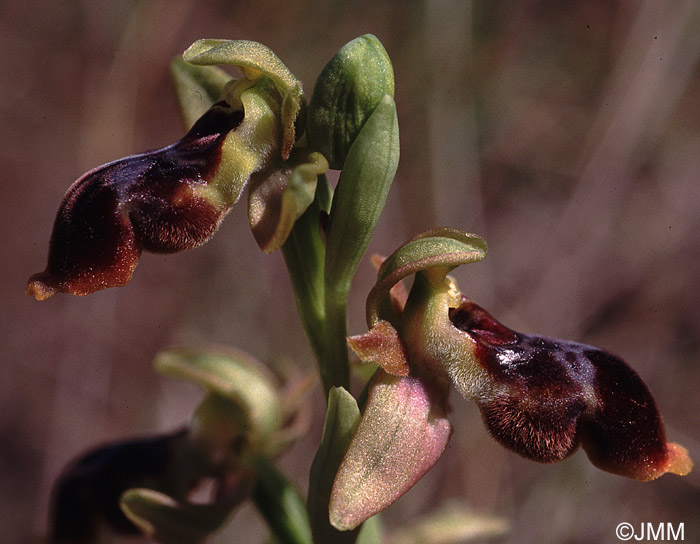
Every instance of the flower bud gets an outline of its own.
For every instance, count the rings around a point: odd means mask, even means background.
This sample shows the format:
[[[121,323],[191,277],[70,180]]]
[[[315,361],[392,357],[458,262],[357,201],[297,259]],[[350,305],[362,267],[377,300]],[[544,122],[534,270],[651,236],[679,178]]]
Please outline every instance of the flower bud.
[[[310,146],[319,151],[328,159],[331,169],[342,169],[349,150],[368,118],[386,95],[394,96],[394,78],[392,65],[386,50],[375,36],[368,34],[351,41],[341,48],[324,68],[318,78],[311,99],[307,116],[307,135]]]

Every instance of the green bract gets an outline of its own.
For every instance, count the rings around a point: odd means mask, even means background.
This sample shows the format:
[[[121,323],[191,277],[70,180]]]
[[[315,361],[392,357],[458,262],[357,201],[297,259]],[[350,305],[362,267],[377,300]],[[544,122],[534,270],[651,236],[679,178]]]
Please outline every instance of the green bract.
[[[394,78],[392,65],[386,50],[375,36],[368,34],[353,40],[340,49],[325,67],[319,76],[312,95],[307,116],[307,134],[310,145],[324,154],[328,160],[331,168],[341,169],[352,144],[369,117],[386,95],[394,97]]]
[[[333,483],[340,464],[354,434],[360,419],[360,412],[357,403],[350,393],[343,388],[334,387],[329,390],[327,411],[320,445],[312,464],[310,475],[308,501],[310,517],[316,542],[332,542],[337,543],[354,542],[357,535],[350,532],[340,532],[330,525],[328,507]]]
[[[399,154],[399,132],[395,104],[391,95],[385,95],[352,144],[333,198],[328,229],[326,265],[326,278],[328,283],[347,291],[358,265],[368,246],[386,201],[389,190],[398,166]]]

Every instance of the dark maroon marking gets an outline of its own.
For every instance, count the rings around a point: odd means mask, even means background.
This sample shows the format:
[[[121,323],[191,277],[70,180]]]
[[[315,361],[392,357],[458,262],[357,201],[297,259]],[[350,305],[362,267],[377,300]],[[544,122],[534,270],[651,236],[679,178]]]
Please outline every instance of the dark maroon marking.
[[[598,350],[589,350],[585,354],[597,369],[594,385],[599,404],[591,415],[582,425],[583,446],[593,463],[609,471],[631,476],[647,470],[651,467],[658,469],[665,464],[668,456],[664,426],[655,401],[650,391],[635,371],[619,358],[611,354]]]
[[[506,327],[496,320],[484,309],[463,296],[459,308],[450,309],[449,313],[450,319],[455,326],[459,329],[483,340],[491,345],[507,345],[517,343],[521,335]]]
[[[591,347],[581,344],[537,336],[521,334],[504,326],[482,308],[464,297],[461,306],[450,310],[450,318],[455,327],[467,334],[475,341],[477,359],[496,381],[504,382],[521,389],[560,389],[565,388],[579,390],[582,383],[592,379],[593,367],[582,355],[584,350]]]
[[[634,370],[618,357],[595,347],[574,342],[518,333],[502,325],[482,308],[464,297],[459,307],[450,311],[451,323],[475,342],[475,356],[495,383],[505,386],[492,398],[478,401],[486,425],[492,435],[505,446],[528,458],[544,462],[560,460],[571,454],[581,444],[594,465],[610,472],[643,479],[664,467],[668,457],[664,428],[655,402],[649,390]]]

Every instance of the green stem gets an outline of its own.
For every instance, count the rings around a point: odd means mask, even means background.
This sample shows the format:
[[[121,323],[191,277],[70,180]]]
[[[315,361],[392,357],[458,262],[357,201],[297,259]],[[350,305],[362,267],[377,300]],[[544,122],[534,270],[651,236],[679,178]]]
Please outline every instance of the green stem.
[[[349,361],[347,343],[347,300],[348,290],[340,286],[326,284],[325,299],[325,323],[326,327],[325,342],[326,340],[324,355],[321,367],[321,376],[326,396],[331,387],[342,387],[349,391]]]
[[[316,197],[313,203],[297,221],[282,249],[294,291],[301,320],[318,363],[325,396],[333,386],[341,386],[347,389],[349,382],[349,368],[346,342],[347,330],[347,299],[349,284],[338,285],[339,282],[329,281],[326,274],[326,247],[321,237],[319,221],[322,212],[327,212],[330,206],[330,188],[324,176],[319,176]]]
[[[321,175],[318,180],[315,200],[296,222],[286,242],[282,247],[282,251],[295,295],[299,315],[317,361],[321,366],[325,350],[325,285],[324,281],[326,249],[320,233],[320,219],[322,211],[327,211],[330,199],[329,193],[330,189],[325,176]]]
[[[317,259],[303,258],[311,252],[309,246],[309,238],[295,227],[282,248],[283,254],[295,295],[299,316],[317,361],[321,362],[325,348],[325,317],[323,283],[323,258],[320,259],[320,267]]]
[[[261,456],[255,459],[254,464],[256,475],[256,483],[252,496],[253,502],[281,544],[312,544],[312,536],[305,504],[297,490],[275,466],[265,457]]]

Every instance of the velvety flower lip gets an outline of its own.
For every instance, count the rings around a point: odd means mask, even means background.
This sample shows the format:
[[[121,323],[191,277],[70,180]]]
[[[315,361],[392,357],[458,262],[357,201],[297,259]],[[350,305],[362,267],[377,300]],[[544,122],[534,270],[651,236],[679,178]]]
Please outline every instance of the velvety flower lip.
[[[96,168],[79,178],[66,192],[56,218],[51,236],[48,264],[44,272],[31,276],[26,292],[41,301],[60,291],[82,296],[107,287],[124,285],[130,280],[142,250],[165,253],[196,247],[207,241],[216,230],[228,209],[212,191],[207,191],[207,183],[216,173],[221,157],[221,148],[228,134],[239,126],[243,119],[243,112],[232,108],[224,102],[215,103],[195,124],[181,140],[164,148],[124,158]]]
[[[603,350],[585,344],[518,333],[501,324],[482,308],[463,295],[460,305],[449,312],[453,326],[467,335],[473,343],[475,358],[483,367],[494,384],[491,396],[476,399],[488,430],[503,445],[532,460],[543,462],[558,461],[570,455],[581,445],[593,464],[606,471],[641,480],[651,480],[667,472],[685,475],[692,469],[692,463],[685,449],[675,443],[667,443],[663,423],[653,396],[636,372],[620,358]]]
[[[100,522],[104,522],[116,532],[126,535],[135,535],[139,532],[119,508],[119,497],[127,489],[144,482],[156,481],[164,478],[177,450],[178,446],[186,440],[186,430],[179,430],[170,434],[105,445],[87,453],[67,467],[56,483],[52,493],[51,531],[51,542],[92,542],[97,540]]]

